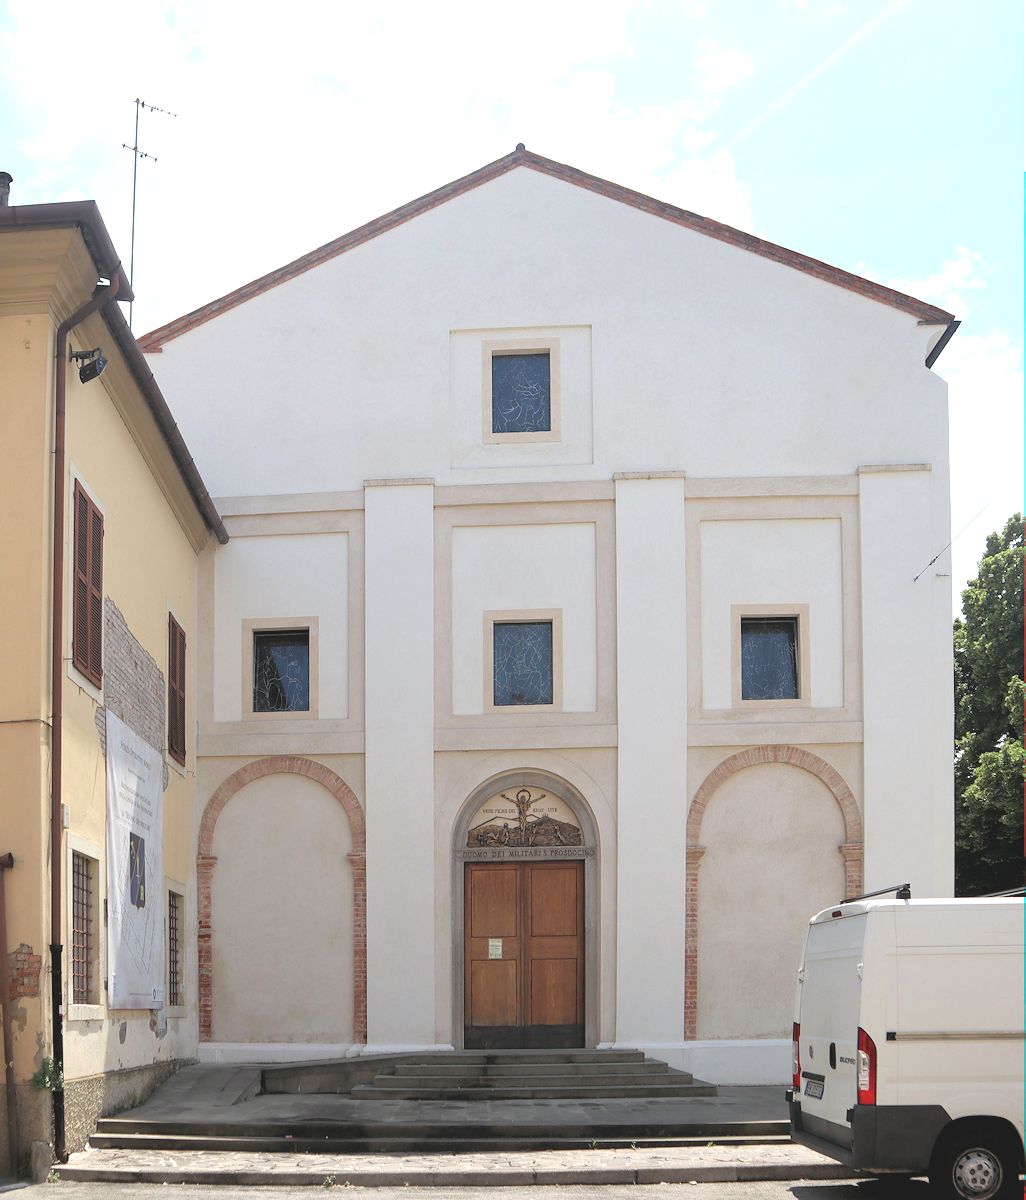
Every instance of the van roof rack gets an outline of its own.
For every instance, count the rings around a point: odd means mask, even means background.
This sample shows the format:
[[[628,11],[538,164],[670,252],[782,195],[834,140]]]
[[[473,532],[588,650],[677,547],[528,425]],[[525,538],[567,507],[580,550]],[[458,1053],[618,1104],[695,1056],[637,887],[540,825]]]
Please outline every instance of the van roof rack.
[[[911,900],[911,891],[910,884],[906,882],[901,884],[892,885],[888,887],[856,896],[847,898],[841,903],[849,903],[871,898],[873,897],[895,893],[895,898],[899,900]]]

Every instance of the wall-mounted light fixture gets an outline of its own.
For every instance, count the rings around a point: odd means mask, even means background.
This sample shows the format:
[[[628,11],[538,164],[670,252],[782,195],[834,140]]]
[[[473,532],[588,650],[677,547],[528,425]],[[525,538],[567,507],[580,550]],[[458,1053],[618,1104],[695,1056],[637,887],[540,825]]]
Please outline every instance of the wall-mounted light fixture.
[[[79,370],[79,378],[82,383],[87,383],[102,374],[108,364],[106,359],[103,355],[101,348],[97,347],[91,350],[73,351],[69,354],[71,361],[82,364]]]

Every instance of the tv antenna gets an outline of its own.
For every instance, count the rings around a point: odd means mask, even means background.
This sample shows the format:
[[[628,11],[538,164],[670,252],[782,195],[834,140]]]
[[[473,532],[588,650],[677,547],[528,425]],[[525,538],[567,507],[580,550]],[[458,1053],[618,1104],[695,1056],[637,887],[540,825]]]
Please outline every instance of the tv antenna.
[[[145,102],[140,98],[135,98],[135,124],[134,143],[131,147],[126,143],[121,144],[123,148],[129,149],[133,154],[132,214],[131,221],[131,239],[129,281],[131,287],[134,279],[134,253],[136,218],[137,172],[139,159],[148,159],[156,163],[156,156],[142,151],[139,146],[139,126],[140,112],[145,110],[174,117],[178,114]],[[132,324],[132,302],[129,302],[129,324],[130,329]]]

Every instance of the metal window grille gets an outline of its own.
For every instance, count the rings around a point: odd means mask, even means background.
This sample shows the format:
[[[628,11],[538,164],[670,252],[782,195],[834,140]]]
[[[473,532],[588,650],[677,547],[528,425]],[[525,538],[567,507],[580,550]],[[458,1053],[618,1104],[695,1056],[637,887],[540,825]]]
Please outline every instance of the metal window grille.
[[[167,1001],[169,1006],[176,1006],[182,1003],[180,947],[181,911],[181,897],[171,890],[168,895],[168,992]]]
[[[94,880],[93,859],[73,851],[72,862],[72,1003],[89,1004],[93,999],[93,898]]]

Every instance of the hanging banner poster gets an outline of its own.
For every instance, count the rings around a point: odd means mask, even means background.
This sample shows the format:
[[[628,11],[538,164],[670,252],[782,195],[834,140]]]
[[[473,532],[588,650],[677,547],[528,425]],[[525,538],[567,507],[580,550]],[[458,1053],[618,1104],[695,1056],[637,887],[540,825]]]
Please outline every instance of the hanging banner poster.
[[[161,755],[108,710],[106,714],[108,939],[109,985],[108,1003],[110,1008],[139,1009],[163,1008],[164,999],[163,888],[163,764]]]

